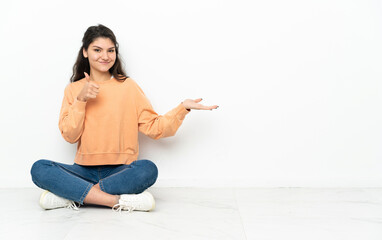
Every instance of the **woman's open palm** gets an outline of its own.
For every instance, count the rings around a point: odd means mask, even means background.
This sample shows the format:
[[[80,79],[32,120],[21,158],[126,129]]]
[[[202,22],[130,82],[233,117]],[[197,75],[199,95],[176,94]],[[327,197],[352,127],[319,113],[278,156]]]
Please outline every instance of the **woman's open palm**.
[[[182,102],[182,103],[186,109],[190,109],[205,110],[209,110],[216,109],[220,106],[216,105],[210,106],[205,106],[199,103],[201,100],[202,102],[202,98],[199,98],[194,100],[192,99],[187,99]]]

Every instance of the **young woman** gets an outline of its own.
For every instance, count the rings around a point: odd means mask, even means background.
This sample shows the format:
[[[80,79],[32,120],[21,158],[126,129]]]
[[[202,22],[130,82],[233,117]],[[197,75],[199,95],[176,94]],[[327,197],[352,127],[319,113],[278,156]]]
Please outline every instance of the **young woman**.
[[[59,128],[64,139],[72,144],[78,142],[76,154],[73,165],[61,163],[45,159],[41,159],[35,162],[31,169],[32,181],[39,187],[46,190],[40,196],[40,206],[44,209],[52,209],[65,207],[77,210],[81,205],[90,204],[107,206],[116,211],[127,210],[150,211],[156,206],[153,196],[146,190],[156,182],[158,171],[156,166],[152,161],[144,159],[137,160],[139,151],[138,140],[138,130],[154,139],[173,136],[191,109],[208,110],[215,109],[219,106],[204,106],[199,103],[202,99],[187,99],[162,116],[157,114],[142,90],[134,80],[127,76],[123,68],[118,51],[119,46],[113,32],[108,28],[100,24],[88,28],[84,35],[79,53],[73,68],[73,73],[70,83],[66,86],[59,119]]]

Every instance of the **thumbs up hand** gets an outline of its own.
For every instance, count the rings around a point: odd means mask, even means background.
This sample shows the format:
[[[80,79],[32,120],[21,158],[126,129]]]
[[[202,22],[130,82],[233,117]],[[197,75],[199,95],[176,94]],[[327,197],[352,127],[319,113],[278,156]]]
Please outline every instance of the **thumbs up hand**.
[[[86,102],[89,98],[96,98],[99,92],[99,85],[94,82],[95,81],[90,80],[90,79],[89,75],[85,72],[84,72],[86,80],[86,82],[83,88],[80,93],[77,97],[78,100]]]

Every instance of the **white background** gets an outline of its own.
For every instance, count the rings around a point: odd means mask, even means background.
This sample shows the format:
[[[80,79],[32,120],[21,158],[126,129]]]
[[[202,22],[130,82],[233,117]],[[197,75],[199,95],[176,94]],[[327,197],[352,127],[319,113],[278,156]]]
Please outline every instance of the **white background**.
[[[283,0],[257,1],[178,0],[122,1],[23,1],[17,0],[0,2],[0,82],[0,97],[1,107],[0,120],[1,150],[0,187],[33,187],[29,170],[37,159],[46,159],[72,164],[77,144],[70,144],[63,139],[58,128],[59,113],[65,87],[68,83],[84,32],[90,26],[100,23],[112,29],[117,37],[127,73],[140,85],[159,114],[164,114],[185,99],[202,97],[205,105],[220,105],[216,111],[191,111],[174,137],[153,140],[140,133],[140,159],[151,159],[159,167],[159,177],[155,186],[188,186],[317,187],[382,187],[382,115],[381,110],[382,44],[382,1],[349,0],[311,1]]]

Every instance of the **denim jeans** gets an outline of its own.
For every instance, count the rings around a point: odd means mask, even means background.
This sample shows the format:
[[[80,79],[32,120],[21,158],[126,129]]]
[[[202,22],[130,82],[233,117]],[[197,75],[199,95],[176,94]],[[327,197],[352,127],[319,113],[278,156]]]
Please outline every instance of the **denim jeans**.
[[[128,194],[137,194],[142,192],[155,183],[158,175],[158,170],[155,164],[149,160],[137,160],[128,165],[123,164],[117,165],[108,165],[86,166],[75,164],[71,165],[44,159],[40,159],[32,165],[31,170],[32,181],[39,187],[62,197],[79,203],[83,205],[83,201],[90,190],[95,184],[99,183],[101,190],[107,193],[115,195]]]

